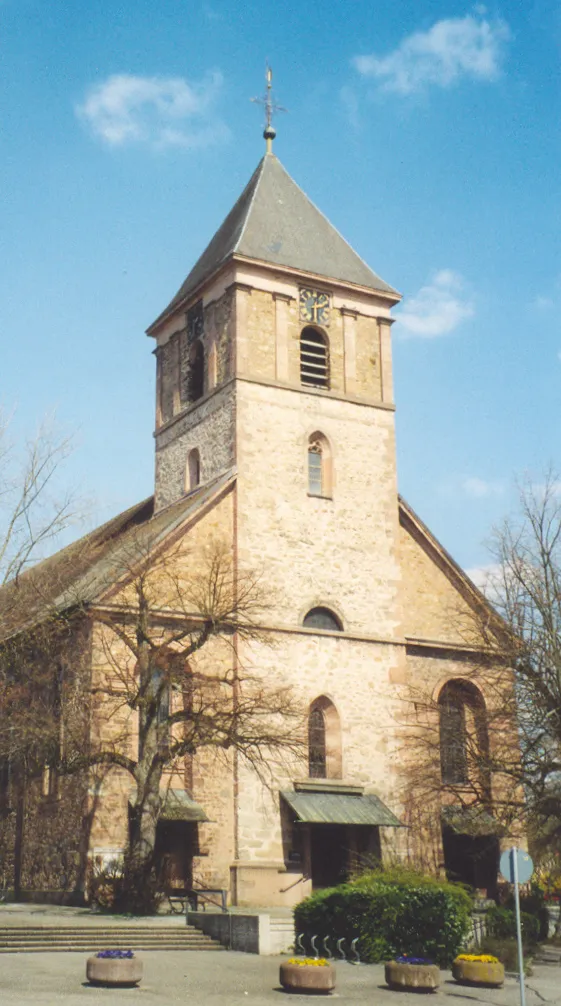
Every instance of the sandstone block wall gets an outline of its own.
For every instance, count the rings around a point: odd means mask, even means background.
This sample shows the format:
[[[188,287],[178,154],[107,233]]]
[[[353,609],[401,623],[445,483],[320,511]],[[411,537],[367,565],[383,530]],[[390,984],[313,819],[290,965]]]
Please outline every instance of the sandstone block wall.
[[[458,582],[419,535],[406,517],[402,517],[400,526],[399,543],[403,581],[404,632],[407,637],[468,645],[473,639],[474,624],[472,610],[458,588]]]
[[[399,631],[401,620],[399,591],[400,569],[396,546],[397,502],[393,413],[383,409],[373,409],[323,396],[239,382],[236,423],[239,506],[239,560],[264,566],[268,582],[280,595],[276,618],[283,623],[298,625],[309,608],[321,604],[333,607],[348,630],[393,637]],[[309,435],[319,430],[331,441],[333,461],[333,499],[308,496],[307,456]]]

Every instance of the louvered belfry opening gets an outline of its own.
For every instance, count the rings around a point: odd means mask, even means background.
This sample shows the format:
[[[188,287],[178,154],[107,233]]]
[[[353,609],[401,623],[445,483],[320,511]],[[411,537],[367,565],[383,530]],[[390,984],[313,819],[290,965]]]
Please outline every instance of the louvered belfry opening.
[[[322,333],[311,327],[305,327],[301,333],[300,342],[300,367],[301,385],[325,389],[329,389],[329,364],[327,339]]]

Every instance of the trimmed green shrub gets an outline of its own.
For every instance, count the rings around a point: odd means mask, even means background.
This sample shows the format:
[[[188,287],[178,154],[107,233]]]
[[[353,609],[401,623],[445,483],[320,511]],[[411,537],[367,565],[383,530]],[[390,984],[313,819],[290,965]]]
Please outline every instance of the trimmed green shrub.
[[[429,958],[443,967],[449,965],[460,949],[470,928],[471,898],[461,885],[440,881],[410,871],[396,869],[388,871],[369,871],[350,883],[317,892],[295,907],[296,934],[303,933],[308,940],[314,935],[329,937],[333,949],[337,940],[344,936],[348,950],[352,940],[358,936],[361,960],[372,963],[390,959],[402,954]]]
[[[489,936],[499,939],[516,938],[516,921],[515,912],[508,908],[492,906],[486,913],[487,932]],[[537,917],[521,911],[521,920],[522,940],[524,947],[531,947],[539,941],[540,923]]]
[[[483,940],[477,952],[487,953],[496,956],[500,962],[504,965],[506,971],[513,972],[518,972],[518,952],[516,939],[503,937],[499,938],[490,936],[486,936]],[[524,967],[525,973],[530,973],[530,962],[525,956],[524,963]]]
[[[532,884],[531,893],[520,896],[520,903],[521,911],[533,916],[538,920],[539,928],[538,941],[543,942],[548,938],[549,932],[549,914],[547,906],[545,902],[544,891]],[[511,892],[504,906],[514,911],[514,896]]]

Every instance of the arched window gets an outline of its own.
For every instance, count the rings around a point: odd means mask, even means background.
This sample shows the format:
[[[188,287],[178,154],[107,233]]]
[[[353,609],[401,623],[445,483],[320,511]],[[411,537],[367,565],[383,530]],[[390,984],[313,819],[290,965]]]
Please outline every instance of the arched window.
[[[321,708],[316,706],[311,709],[309,716],[308,730],[309,764],[309,778],[326,778],[327,761],[326,742],[326,729],[324,713]]]
[[[186,477],[186,491],[190,492],[198,486],[200,482],[200,457],[198,449],[195,448],[189,452],[188,459]]]
[[[329,362],[327,338],[319,331],[307,325],[302,331],[300,338],[300,367],[301,385],[325,389],[329,388]]]
[[[441,776],[443,784],[454,785],[461,785],[470,783],[470,768],[480,775],[481,761],[488,753],[488,740],[484,701],[478,689],[468,681],[457,679],[446,683],[439,695]]]
[[[189,401],[194,402],[203,396],[204,392],[204,381],[205,359],[204,348],[200,339],[197,339],[191,347],[189,357],[190,366],[189,375]]]
[[[303,626],[309,628],[316,628],[334,631],[343,631],[343,626],[339,618],[329,609],[325,607],[318,606],[311,609],[305,616],[303,620]]]
[[[331,498],[333,487],[333,469],[330,445],[326,437],[318,431],[310,436],[308,442],[308,491],[309,495]]]
[[[310,778],[329,778],[334,779],[342,777],[341,733],[339,717],[336,709],[332,702],[325,696],[319,696],[310,707],[308,722],[308,770]]]

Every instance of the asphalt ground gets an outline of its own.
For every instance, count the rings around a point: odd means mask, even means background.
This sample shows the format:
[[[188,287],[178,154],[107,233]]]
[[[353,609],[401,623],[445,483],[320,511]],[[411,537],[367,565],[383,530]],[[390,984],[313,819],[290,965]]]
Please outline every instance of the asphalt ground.
[[[49,1006],[54,1003],[63,1006],[116,1006],[123,1003],[141,1006],[173,1006],[177,1004],[197,1006],[282,1006],[283,1001],[317,1001],[319,997],[286,994],[278,985],[279,964],[284,957],[262,957],[233,952],[155,951],[138,954],[144,962],[144,979],[137,989],[111,989],[92,987],[86,982],[85,967],[86,957],[81,953],[0,954],[0,1006]],[[502,989],[471,989],[454,983],[449,972],[442,972],[442,983],[438,992],[423,996],[414,993],[394,992],[385,987],[383,965],[354,965],[337,964],[337,987],[333,994],[326,998],[352,1004],[368,1004],[372,1006],[419,1006],[419,998],[430,1001],[431,1006],[470,1006],[482,1003],[500,1006],[518,1006],[520,990],[516,979],[508,976]],[[561,1004],[561,967],[538,966],[533,976],[527,980],[527,1006],[539,1006],[543,1003]]]

